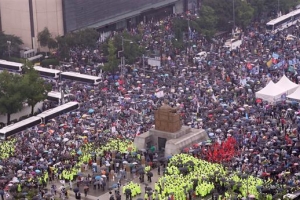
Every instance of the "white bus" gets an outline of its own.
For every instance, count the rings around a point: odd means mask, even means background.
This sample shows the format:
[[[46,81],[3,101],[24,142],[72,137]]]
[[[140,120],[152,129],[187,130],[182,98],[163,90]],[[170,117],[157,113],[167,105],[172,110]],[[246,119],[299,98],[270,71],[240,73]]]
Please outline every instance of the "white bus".
[[[61,92],[51,91],[47,94],[47,99],[51,101],[53,101],[57,103],[59,103],[61,100],[62,95]],[[64,99],[68,98],[70,95],[68,94],[64,94]]]
[[[16,123],[5,127],[1,129],[0,130],[0,139],[2,140],[6,140],[7,138],[12,136],[15,135],[15,134],[37,125],[41,123],[42,122],[41,117],[34,116],[32,117],[31,117]]]
[[[11,72],[15,72],[22,73],[23,65],[22,63],[12,62],[4,60],[0,60],[0,70],[6,70]]]
[[[266,24],[267,31],[269,31],[273,33],[277,33],[277,32],[285,29],[290,27],[291,26],[296,25],[300,18],[300,9],[297,9],[285,15],[283,15],[277,18],[270,21]]]
[[[61,72],[62,71],[58,70],[46,68],[39,66],[34,66],[34,69],[39,73],[41,77],[48,78],[52,78],[56,79],[60,77],[59,76]]]
[[[46,111],[36,116],[39,117],[42,119],[43,123],[47,123],[49,120],[54,118],[65,113],[75,110],[80,107],[78,102],[69,102],[67,103],[52,109]]]
[[[74,72],[62,72],[61,74],[61,78],[64,80],[78,81],[79,82],[87,83],[95,85],[98,85],[101,81],[101,77],[94,76],[90,75],[82,74]]]

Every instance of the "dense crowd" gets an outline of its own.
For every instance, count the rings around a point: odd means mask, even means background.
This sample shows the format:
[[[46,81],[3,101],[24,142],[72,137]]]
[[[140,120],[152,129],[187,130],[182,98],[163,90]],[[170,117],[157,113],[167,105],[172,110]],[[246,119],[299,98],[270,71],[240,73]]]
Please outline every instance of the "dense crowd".
[[[64,82],[66,93],[71,94],[70,99],[80,102],[80,108],[76,111],[59,116],[47,124],[36,127],[22,132],[12,142],[15,148],[11,149],[9,142],[1,157],[1,171],[5,176],[2,187],[13,177],[23,177],[35,179],[42,184],[49,181],[51,174],[60,176],[67,180],[74,180],[77,172],[71,170],[79,164],[92,162],[92,156],[82,156],[83,152],[88,152],[89,144],[102,144],[106,141],[119,140],[133,140],[136,136],[152,128],[154,120],[153,111],[161,105],[162,100],[167,99],[172,107],[178,107],[184,124],[196,128],[204,128],[210,135],[212,142],[222,142],[233,136],[237,143],[236,147],[237,152],[231,160],[224,163],[227,167],[261,177],[265,180],[271,180],[274,185],[283,185],[290,190],[298,187],[299,182],[297,176],[299,159],[298,138],[299,125],[298,114],[298,102],[281,101],[273,104],[263,101],[258,101],[255,97],[255,92],[265,86],[270,80],[277,81],[285,74],[289,79],[298,84],[298,40],[286,40],[287,34],[292,34],[298,37],[300,32],[296,26],[276,34],[266,33],[256,24],[248,28],[239,36],[243,42],[241,46],[232,52],[222,46],[227,38],[215,38],[211,43],[194,31],[185,34],[189,40],[184,51],[173,47],[171,41],[175,36],[171,25],[175,17],[192,17],[175,15],[156,23],[142,24],[140,28],[129,29],[130,34],[144,34],[140,43],[152,51],[160,50],[164,57],[161,67],[147,66],[144,71],[142,62],[133,66],[126,68],[126,73],[120,74],[99,73],[98,64],[105,60],[98,50],[77,48],[71,51],[71,65],[62,70],[77,71],[101,76],[103,80],[101,84],[94,86],[73,82]],[[93,154],[103,162],[112,160],[110,150],[119,150],[119,144],[115,143],[112,147]],[[200,152],[211,147],[203,145],[196,148],[190,148],[190,153],[205,159]],[[207,52],[207,56],[198,62],[192,63],[194,55],[203,51]],[[272,58],[273,52],[279,55],[271,65],[267,64]],[[293,59],[297,60],[292,67],[285,63]],[[146,161],[153,161],[153,155],[146,154]],[[95,61],[94,65],[87,65],[85,60]],[[58,88],[58,83],[53,81],[54,88]],[[206,193],[198,188],[197,194]],[[14,178],[16,184],[21,181]],[[55,163],[57,168],[51,169]],[[125,149],[122,153],[128,154]],[[66,168],[67,172],[62,174]]]

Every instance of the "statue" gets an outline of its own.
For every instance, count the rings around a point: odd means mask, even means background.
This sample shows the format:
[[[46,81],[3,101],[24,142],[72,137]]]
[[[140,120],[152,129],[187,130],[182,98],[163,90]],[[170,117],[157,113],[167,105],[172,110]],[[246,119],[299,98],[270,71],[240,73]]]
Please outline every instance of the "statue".
[[[180,116],[177,112],[178,108],[172,108],[172,107],[168,105],[168,101],[166,100],[165,100],[162,106],[156,111],[155,112],[155,129],[158,130],[172,133],[176,132],[180,130],[182,126],[181,123]]]

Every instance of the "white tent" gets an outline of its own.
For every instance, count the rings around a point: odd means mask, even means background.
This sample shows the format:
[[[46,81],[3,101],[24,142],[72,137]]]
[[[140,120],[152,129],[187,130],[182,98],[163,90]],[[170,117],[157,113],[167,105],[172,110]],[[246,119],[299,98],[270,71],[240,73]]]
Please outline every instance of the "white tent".
[[[287,96],[288,99],[295,100],[299,101],[300,99],[300,87],[299,87],[295,90],[297,91],[295,91],[291,94]]]
[[[286,90],[286,94],[291,94],[295,91],[296,91],[299,86],[300,85],[298,85],[295,83],[291,81],[284,75],[282,77],[276,84],[278,86],[285,89]]]
[[[273,102],[280,101],[282,97],[282,96],[286,94],[286,90],[278,86],[271,80],[264,88],[257,92],[256,93],[256,98],[259,98],[263,100],[267,101],[271,103]]]

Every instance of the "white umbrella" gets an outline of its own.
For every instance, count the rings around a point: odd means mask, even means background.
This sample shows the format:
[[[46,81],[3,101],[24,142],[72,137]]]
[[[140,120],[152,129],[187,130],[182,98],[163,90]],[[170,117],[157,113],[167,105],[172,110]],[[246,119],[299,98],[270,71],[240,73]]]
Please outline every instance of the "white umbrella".
[[[63,141],[64,142],[66,142],[70,140],[68,138],[64,138]]]
[[[125,160],[124,162],[123,160],[123,164],[127,164],[129,163]]]

